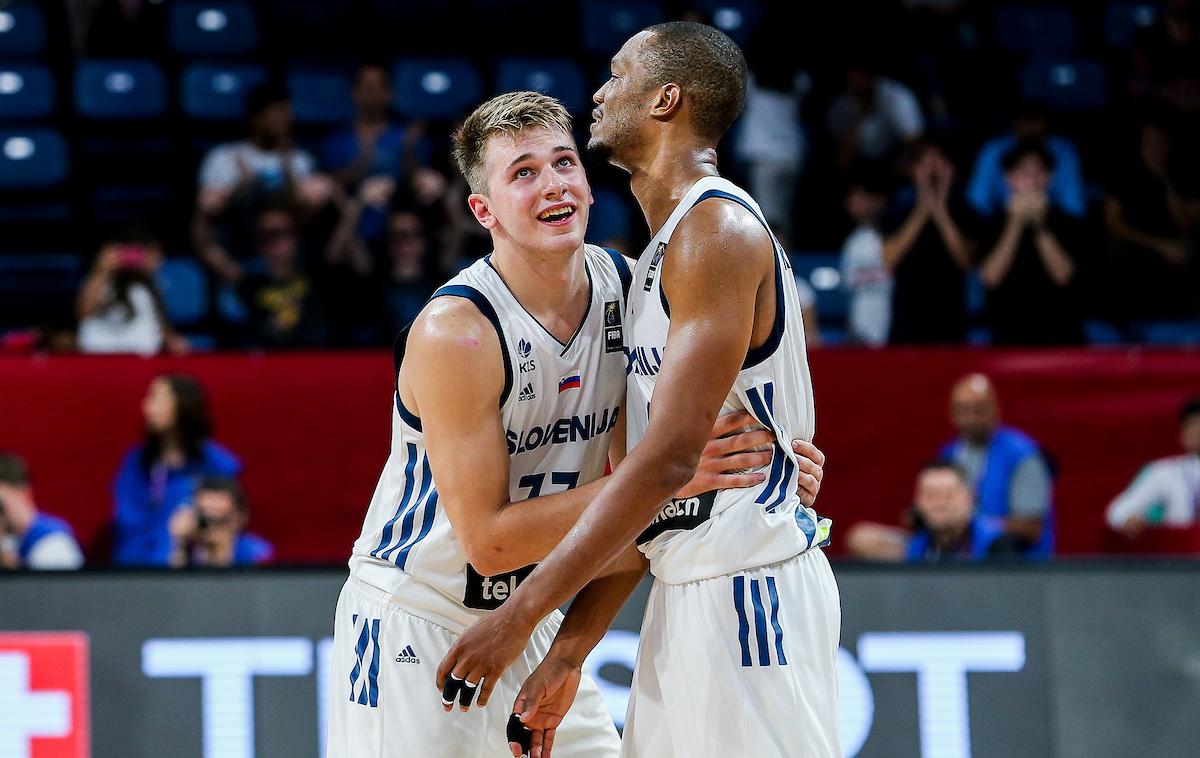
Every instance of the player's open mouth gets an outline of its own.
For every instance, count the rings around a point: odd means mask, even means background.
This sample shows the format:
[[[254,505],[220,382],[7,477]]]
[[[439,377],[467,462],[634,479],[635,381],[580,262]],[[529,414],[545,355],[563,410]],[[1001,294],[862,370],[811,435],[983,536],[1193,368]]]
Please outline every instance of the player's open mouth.
[[[559,205],[547,209],[538,214],[537,218],[540,222],[555,226],[568,224],[577,211],[574,205]]]

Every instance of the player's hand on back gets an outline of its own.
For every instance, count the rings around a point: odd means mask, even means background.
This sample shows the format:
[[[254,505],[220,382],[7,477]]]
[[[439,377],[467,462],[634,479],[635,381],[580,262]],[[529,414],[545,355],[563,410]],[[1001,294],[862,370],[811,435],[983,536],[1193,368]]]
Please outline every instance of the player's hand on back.
[[[768,465],[772,459],[773,433],[761,426],[752,415],[743,411],[718,416],[710,438],[704,449],[692,480],[676,493],[675,498],[681,499],[720,489],[755,487],[766,479],[766,472],[754,471]]]
[[[804,506],[811,507],[815,502],[820,490],[823,479],[823,466],[826,458],[823,452],[811,443],[803,440],[792,440],[792,448],[798,457],[799,474],[797,488],[797,492]]]

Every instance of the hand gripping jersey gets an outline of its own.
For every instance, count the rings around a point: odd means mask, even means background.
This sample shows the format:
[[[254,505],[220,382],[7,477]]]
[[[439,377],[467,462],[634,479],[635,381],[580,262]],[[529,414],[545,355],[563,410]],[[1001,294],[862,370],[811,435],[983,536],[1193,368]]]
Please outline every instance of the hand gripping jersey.
[[[603,476],[611,436],[623,403],[625,390],[624,311],[630,272],[626,259],[618,253],[587,244],[584,261],[590,284],[590,300],[582,324],[568,343],[562,344],[522,307],[485,256],[434,293],[433,297],[458,297],[470,300],[494,325],[501,341],[506,382],[500,405],[510,459],[510,500],[515,501],[557,493]],[[500,606],[533,567],[494,577],[482,577],[471,565],[438,498],[424,444],[421,420],[404,407],[397,392],[393,409],[391,454],[383,470],[350,561],[351,575],[389,594],[412,613],[459,632],[485,612]],[[458,465],[471,467],[469,458]]]
[[[669,501],[637,541],[651,563],[651,572],[659,579],[674,584],[709,578],[782,561],[827,542],[830,522],[801,504],[796,493],[798,470],[790,439],[812,440],[815,425],[812,392],[798,295],[787,254],[775,241],[776,311],[771,337],[760,347],[750,350],[720,413],[747,410],[775,435],[774,455],[764,483],[753,488],[721,490],[690,499]],[[688,211],[701,202],[737,202],[767,227],[760,209],[747,193],[721,177],[705,177],[694,184],[649,243],[634,270],[629,298],[628,337],[630,356],[627,405],[627,440],[630,451],[646,433],[657,376],[661,368],[670,322],[670,305],[661,288],[662,270],[674,230]]]

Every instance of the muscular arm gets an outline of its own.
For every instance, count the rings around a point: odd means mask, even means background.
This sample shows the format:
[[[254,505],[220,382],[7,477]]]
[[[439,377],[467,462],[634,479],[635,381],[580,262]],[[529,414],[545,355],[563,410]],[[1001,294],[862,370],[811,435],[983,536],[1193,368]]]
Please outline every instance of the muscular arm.
[[[483,575],[501,574],[542,560],[567,533],[607,480],[603,478],[565,491],[517,501],[510,500],[508,445],[499,409],[504,380],[500,341],[493,326],[471,302],[447,296],[430,304],[413,325],[397,384],[404,404],[421,418],[431,470],[438,484],[439,498],[473,567]],[[771,456],[762,452],[744,452],[769,440],[769,433],[761,430],[731,434],[754,420],[745,415],[731,414],[706,431],[705,468],[683,488],[687,495],[723,488],[752,486],[762,480],[762,473],[724,473],[766,465]],[[613,433],[608,456],[614,468],[624,457],[625,427],[622,414]],[[556,485],[552,478],[544,484],[547,489]]]
[[[399,379],[401,398],[420,416],[433,477],[438,484],[439,498],[472,565],[483,575],[495,575],[540,561],[559,542],[601,486],[601,481],[563,492],[516,502],[509,500],[509,455],[499,406],[504,383],[502,350],[496,330],[474,305],[463,299],[448,297],[436,299],[414,323]]]
[[[767,235],[747,212],[725,202],[708,202],[695,208],[676,230],[669,259],[663,263],[663,285],[671,303],[671,326],[646,434],[609,479],[594,502],[558,546],[510,599],[508,613],[524,622],[537,620],[569,598],[627,547],[650,522],[662,503],[692,476],[711,427],[751,345],[756,299],[765,281],[772,283],[773,249]]]

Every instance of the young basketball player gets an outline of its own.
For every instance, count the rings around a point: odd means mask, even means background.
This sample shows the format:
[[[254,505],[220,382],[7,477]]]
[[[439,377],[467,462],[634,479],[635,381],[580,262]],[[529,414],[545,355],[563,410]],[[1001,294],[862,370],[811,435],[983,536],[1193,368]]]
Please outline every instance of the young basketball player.
[[[835,663],[840,629],[840,598],[828,563],[819,548],[826,542],[830,524],[801,503],[793,489],[801,467],[786,442],[792,435],[811,440],[814,429],[813,401],[798,298],[786,257],[750,196],[717,174],[715,146],[744,105],[746,68],[740,50],[725,35],[705,25],[680,22],[653,26],[630,39],[612,60],[612,76],[597,93],[590,148],[631,174],[631,186],[654,234],[634,271],[626,323],[631,360],[628,400],[628,455],[578,522],[498,612],[465,632],[438,669],[458,676],[495,677],[520,649],[535,620],[562,603],[633,543],[647,556],[655,579],[646,610],[621,754],[638,758],[730,756],[826,758],[841,755],[837,732]],[[751,488],[716,492],[693,514],[665,501],[690,477],[717,414],[747,410],[775,434],[775,454],[766,482]],[[570,700],[569,664],[579,658],[580,639],[567,639],[563,655],[553,648],[515,703],[528,725],[552,728]]]
[[[625,388],[624,311],[630,271],[622,255],[582,243],[591,194],[574,144],[566,111],[553,99],[527,91],[498,97],[478,108],[455,135],[455,154],[473,190],[468,202],[480,223],[490,230],[496,250],[439,289],[398,346],[392,449],[350,560],[351,572],[336,611],[328,756],[332,758],[405,755],[491,756],[506,750],[507,703],[450,718],[424,695],[434,680],[432,670],[462,630],[505,602],[536,563],[562,538],[598,490],[612,440],[618,457],[623,447],[622,418]],[[561,726],[560,750],[573,756],[615,756],[617,735],[594,683],[585,678],[574,710]],[[714,440],[707,459],[709,466],[684,492],[758,483],[762,475],[715,473],[762,465],[769,453],[745,452],[771,434],[751,432]],[[582,616],[610,617],[641,574],[616,565],[576,600]],[[541,618],[523,644],[523,659],[498,681],[486,682],[513,697],[523,678],[539,663],[559,627],[561,615],[555,610]],[[457,697],[466,703],[482,682],[467,678],[446,691],[445,706]],[[753,420],[745,416],[713,427],[719,438]]]

